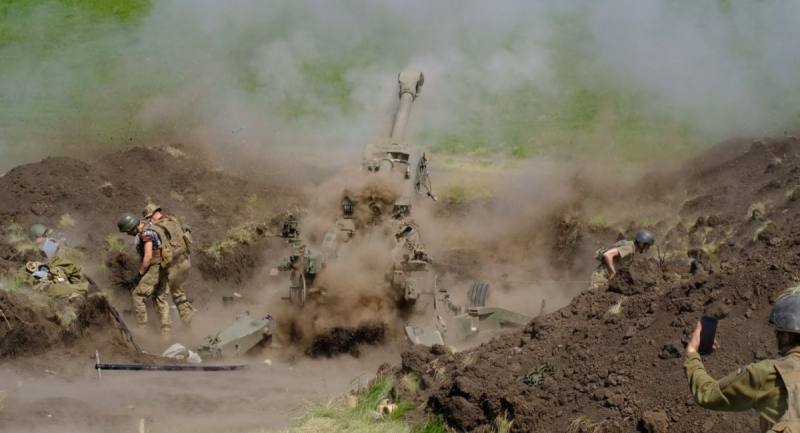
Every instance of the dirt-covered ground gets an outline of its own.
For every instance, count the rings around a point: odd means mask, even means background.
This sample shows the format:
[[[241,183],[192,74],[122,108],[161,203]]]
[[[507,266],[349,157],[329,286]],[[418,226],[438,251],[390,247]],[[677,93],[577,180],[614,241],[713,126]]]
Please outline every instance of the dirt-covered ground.
[[[662,264],[654,252],[637,259],[614,279],[606,291],[580,293],[568,306],[531,322],[523,331],[506,334],[474,349],[453,354],[441,347],[415,347],[403,354],[400,366],[383,366],[401,378],[412,373],[420,378],[420,391],[410,392],[400,384],[397,393],[421,404],[419,412],[441,415],[453,428],[467,431],[494,424],[498,416],[513,420],[512,431],[550,432],[554,431],[595,432],[751,432],[759,429],[755,413],[720,413],[700,409],[691,398],[682,368],[686,339],[703,313],[721,318],[718,333],[722,345],[719,352],[705,359],[710,373],[719,378],[741,365],[777,355],[773,333],[767,321],[772,303],[786,290],[800,281],[798,206],[796,190],[800,182],[800,141],[792,138],[776,142],[726,143],[680,168],[672,185],[685,191],[685,200],[677,211],[678,224],[656,227],[656,236],[671,254]],[[685,259],[690,255],[697,258],[700,265],[692,272]]]
[[[513,420],[513,431],[563,431],[571,425],[581,431],[663,431],[753,431],[755,415],[710,413],[697,408],[690,399],[681,367],[685,337],[703,313],[721,316],[722,350],[707,360],[711,373],[720,376],[741,364],[775,354],[766,318],[772,301],[798,279],[795,244],[800,242],[795,191],[800,183],[799,141],[725,143],[684,164],[651,172],[642,178],[598,182],[591,169],[550,170],[534,165],[496,189],[494,197],[476,200],[447,197],[416,212],[442,284],[459,297],[472,279],[492,280],[490,303],[533,315],[548,311],[525,328],[455,354],[443,348],[414,347],[399,356],[405,344],[396,330],[407,318],[388,315],[380,295],[370,294],[359,315],[338,313],[345,306],[312,306],[301,313],[285,305],[286,280],[268,275],[289,249],[275,234],[287,209],[303,217],[321,178],[294,183],[281,171],[223,171],[190,149],[179,146],[133,149],[88,162],[57,157],[17,168],[0,177],[0,219],[5,235],[0,244],[0,272],[8,274],[35,256],[12,246],[8,227],[43,222],[65,233],[87,273],[95,278],[128,323],[133,323],[125,282],[139,261],[127,239],[116,234],[116,218],[124,211],[138,212],[151,200],[191,225],[195,240],[189,295],[198,311],[192,331],[177,328],[173,340],[193,348],[243,310],[277,317],[283,345],[245,360],[261,366],[240,374],[170,374],[113,373],[99,383],[92,368],[95,349],[109,362],[134,363],[164,362],[153,356],[135,356],[108,319],[102,296],[78,306],[78,320],[66,330],[52,310],[17,293],[1,293],[0,360],[7,367],[0,377],[0,388],[13,390],[0,417],[12,432],[58,425],[77,431],[104,431],[129,428],[142,419],[158,428],[188,427],[205,431],[285,426],[302,399],[321,398],[344,391],[351,377],[373,375],[378,368],[407,379],[409,372],[420,378],[421,388],[413,393],[398,385],[397,394],[420,404],[411,417],[442,416],[454,429],[471,430],[494,423],[499,416]],[[655,250],[622,271],[607,292],[583,293],[593,266],[592,251],[645,224],[656,232],[663,261]],[[166,346],[153,327],[137,334],[146,351],[159,354]],[[221,296],[235,296],[234,307],[223,307]],[[309,333],[301,324],[313,320],[322,324]],[[685,259],[694,257],[698,266],[693,273]],[[366,318],[354,327],[352,316]]]

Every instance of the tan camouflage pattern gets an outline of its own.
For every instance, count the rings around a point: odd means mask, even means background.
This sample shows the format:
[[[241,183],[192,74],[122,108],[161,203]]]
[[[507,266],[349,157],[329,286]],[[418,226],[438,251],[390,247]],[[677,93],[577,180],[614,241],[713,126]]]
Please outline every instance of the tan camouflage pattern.
[[[147,314],[146,301],[150,298],[154,299],[156,309],[161,319],[161,332],[165,335],[169,335],[171,328],[171,323],[170,310],[168,302],[168,287],[166,283],[166,271],[162,271],[161,267],[156,264],[151,264],[147,271],[137,286],[132,292],[132,302],[133,308],[139,327],[144,328],[147,322]]]
[[[609,280],[610,272],[607,266],[602,264],[597,267],[597,269],[592,273],[589,286],[589,290],[597,290],[606,288],[608,284]]]
[[[188,283],[188,277],[191,264],[189,256],[185,254],[178,258],[176,263],[169,269],[167,277],[167,284],[173,301],[176,306],[182,322],[186,327],[190,325],[194,314],[194,310],[190,303],[187,301],[186,290]]]

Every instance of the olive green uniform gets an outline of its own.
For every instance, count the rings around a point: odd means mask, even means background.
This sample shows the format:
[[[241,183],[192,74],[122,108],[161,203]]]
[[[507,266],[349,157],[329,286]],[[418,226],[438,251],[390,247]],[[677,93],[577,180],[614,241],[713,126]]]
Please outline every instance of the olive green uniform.
[[[684,368],[692,395],[697,403],[704,408],[721,411],[744,411],[752,409],[758,412],[761,432],[767,432],[786,415],[798,415],[796,414],[787,414],[787,383],[796,388],[800,373],[800,348],[794,348],[781,360],[766,360],[740,367],[735,371],[719,381],[712,378],[706,371],[699,354],[691,353],[687,355]]]
[[[56,257],[43,262],[29,262],[24,266],[20,268],[17,274],[17,278],[21,281],[32,286],[35,291],[45,294],[52,298],[67,298],[71,299],[77,296],[84,296],[88,293],[89,285],[83,275],[81,267],[74,263],[61,257]],[[46,276],[40,275],[36,272],[41,265],[45,265],[50,269]]]
[[[186,290],[188,283],[188,278],[191,267],[189,247],[191,241],[187,232],[181,223],[177,218],[170,216],[162,216],[155,224],[166,230],[166,233],[173,250],[174,255],[173,262],[167,273],[167,284],[173,300],[182,322],[186,325],[190,325],[194,314],[194,310],[186,296]]]
[[[153,242],[153,252],[150,265],[138,284],[132,292],[132,304],[139,328],[145,327],[147,322],[147,315],[146,300],[152,297],[161,320],[161,333],[165,336],[169,335],[171,328],[171,320],[168,300],[167,271],[161,267],[162,257],[162,241],[165,237],[161,229],[148,224],[143,232],[139,234],[140,242],[138,249],[143,258],[144,243]],[[157,238],[152,234],[157,233]]]
[[[591,290],[602,289],[608,285],[610,274],[610,270],[605,262],[605,258],[601,255],[599,256],[600,264],[594,272],[591,277],[589,288]],[[633,256],[635,249],[634,242],[632,241],[623,240],[616,243],[606,250],[617,249],[619,255],[614,257],[615,267],[616,267],[630,260]]]

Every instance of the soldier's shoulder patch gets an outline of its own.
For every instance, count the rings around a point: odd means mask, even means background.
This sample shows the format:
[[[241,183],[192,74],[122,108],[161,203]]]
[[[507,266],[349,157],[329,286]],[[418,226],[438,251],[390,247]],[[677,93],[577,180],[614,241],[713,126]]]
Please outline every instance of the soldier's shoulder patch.
[[[740,365],[737,370],[737,374],[740,374],[745,372],[747,367],[744,365]]]

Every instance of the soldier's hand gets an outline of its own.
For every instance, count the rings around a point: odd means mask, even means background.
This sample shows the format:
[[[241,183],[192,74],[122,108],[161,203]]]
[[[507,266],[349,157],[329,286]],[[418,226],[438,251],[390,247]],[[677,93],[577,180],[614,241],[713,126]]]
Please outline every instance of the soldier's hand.
[[[137,270],[133,278],[132,279],[132,283],[135,288],[136,285],[137,287],[140,282],[144,276],[138,271]]]
[[[700,343],[701,337],[702,326],[700,321],[698,321],[695,329],[686,348],[687,354],[694,353],[698,351]]]
[[[609,276],[608,278],[609,280],[613,279],[616,274],[616,272],[612,272]]]

